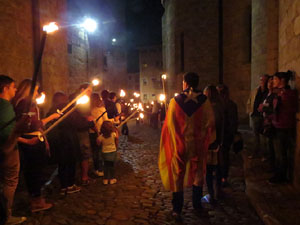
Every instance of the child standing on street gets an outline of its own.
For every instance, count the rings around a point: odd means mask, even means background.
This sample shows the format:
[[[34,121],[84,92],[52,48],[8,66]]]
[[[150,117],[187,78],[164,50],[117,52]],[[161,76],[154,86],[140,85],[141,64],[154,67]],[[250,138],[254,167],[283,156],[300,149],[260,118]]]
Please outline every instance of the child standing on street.
[[[117,157],[118,135],[115,127],[114,127],[112,122],[108,121],[104,121],[101,127],[100,134],[101,134],[97,139],[97,141],[98,145],[102,145],[102,152],[104,163],[104,175],[103,184],[107,185],[109,181],[110,184],[114,184],[118,181],[115,177],[115,173],[114,164],[117,158]]]

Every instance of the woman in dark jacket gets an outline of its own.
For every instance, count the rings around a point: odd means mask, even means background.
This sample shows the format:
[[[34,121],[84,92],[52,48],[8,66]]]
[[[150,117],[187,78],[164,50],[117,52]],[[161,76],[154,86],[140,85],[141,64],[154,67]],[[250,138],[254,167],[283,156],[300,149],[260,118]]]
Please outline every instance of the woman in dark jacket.
[[[94,126],[94,121],[88,121],[76,110],[67,117],[55,128],[48,135],[50,146],[55,154],[55,158],[58,164],[58,174],[61,185],[61,195],[68,194],[79,192],[81,189],[75,184],[76,166],[80,159],[80,147],[79,140],[77,134],[77,129],[86,129]],[[68,102],[68,98],[63,92],[58,92],[54,94],[52,102],[52,106],[48,114],[55,112],[59,109],[62,109]]]

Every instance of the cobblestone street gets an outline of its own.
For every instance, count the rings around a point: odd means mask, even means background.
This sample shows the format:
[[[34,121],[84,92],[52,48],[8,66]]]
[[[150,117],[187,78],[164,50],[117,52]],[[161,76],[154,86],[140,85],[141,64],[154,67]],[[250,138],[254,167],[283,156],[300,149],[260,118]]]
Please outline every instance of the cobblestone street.
[[[113,225],[122,224],[126,225],[133,224],[177,224],[169,218],[171,208],[171,193],[163,190],[160,179],[157,164],[157,159],[159,147],[160,130],[155,130],[145,125],[136,125],[132,123],[130,126],[130,135],[128,141],[123,137],[120,138],[120,147],[121,159],[117,162],[116,171],[118,180],[117,184],[103,186],[101,178],[97,179],[95,184],[82,188],[80,193],[64,196],[59,196],[59,185],[56,179],[45,191],[47,197],[55,204],[54,208],[48,211],[32,214],[29,211],[29,200],[24,188],[19,188],[16,198],[16,214],[28,216],[27,225],[55,225],[59,224],[64,225],[88,225],[101,224]],[[242,166],[242,156],[233,154],[232,159],[231,177],[229,187],[224,188],[225,196],[217,205],[213,207],[204,203],[205,210],[202,215],[198,215],[193,212],[191,202],[191,191],[187,190],[185,196],[185,204],[183,214],[183,222],[178,224],[223,224],[258,225],[262,224],[258,217],[246,198]]]

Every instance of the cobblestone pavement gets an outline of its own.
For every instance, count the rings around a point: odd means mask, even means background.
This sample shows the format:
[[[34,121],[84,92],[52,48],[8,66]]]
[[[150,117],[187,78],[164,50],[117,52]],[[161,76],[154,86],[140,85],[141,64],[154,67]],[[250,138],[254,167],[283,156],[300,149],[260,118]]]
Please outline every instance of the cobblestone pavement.
[[[213,207],[204,203],[205,209],[201,215],[193,213],[191,202],[191,190],[188,189],[185,193],[185,201],[183,213],[183,222],[177,223],[170,218],[171,202],[171,193],[163,190],[160,179],[157,164],[157,159],[159,146],[160,130],[155,130],[145,125],[137,126],[131,122],[130,127],[130,135],[127,143],[125,136],[120,138],[120,146],[121,160],[117,161],[116,174],[118,180],[117,184],[103,186],[101,178],[97,179],[95,184],[82,188],[82,192],[64,196],[59,195],[59,186],[56,179],[45,191],[47,196],[55,205],[51,210],[33,214],[29,212],[29,200],[25,191],[22,187],[22,181],[16,197],[16,214],[28,216],[27,225],[92,225],[96,224],[100,225],[105,224],[109,225],[158,224],[202,224],[255,225],[261,225],[262,223],[250,205],[245,195],[245,188],[242,167],[242,159],[240,155],[233,156],[232,163],[230,185],[224,189],[225,195],[224,199],[220,200],[217,205]]]

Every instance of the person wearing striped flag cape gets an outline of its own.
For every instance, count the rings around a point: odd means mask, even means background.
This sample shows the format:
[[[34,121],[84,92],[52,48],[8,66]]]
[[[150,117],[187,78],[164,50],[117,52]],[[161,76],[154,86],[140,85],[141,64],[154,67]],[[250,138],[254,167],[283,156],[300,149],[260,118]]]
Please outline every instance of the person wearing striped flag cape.
[[[199,81],[199,76],[195,73],[189,72],[183,75],[183,92],[175,97],[171,99],[164,124],[162,128],[161,137],[159,159],[159,169],[163,185],[165,189],[173,192],[173,197],[172,201],[173,209],[172,216],[176,219],[180,219],[180,214],[182,210],[184,198],[184,188],[192,186],[193,196],[193,206],[196,211],[201,210],[202,206],[201,207],[202,188],[205,180],[207,155],[208,147],[216,138],[215,132],[214,115],[210,101],[197,88]]]

